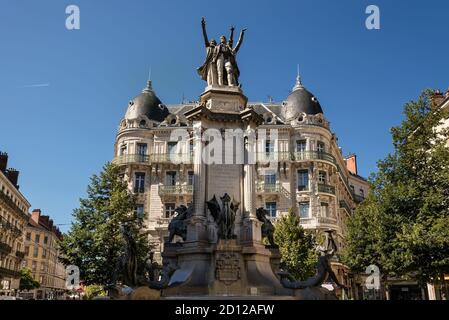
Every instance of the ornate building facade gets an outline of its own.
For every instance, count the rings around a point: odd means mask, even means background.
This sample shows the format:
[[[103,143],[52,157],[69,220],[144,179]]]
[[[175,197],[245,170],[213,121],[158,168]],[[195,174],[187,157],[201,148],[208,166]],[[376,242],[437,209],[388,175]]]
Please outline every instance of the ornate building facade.
[[[58,241],[62,239],[62,235],[59,229],[53,223],[49,216],[42,215],[40,209],[35,209],[30,216],[26,226],[25,239],[25,259],[22,264],[22,267],[30,269],[35,280],[39,282],[40,288],[27,292],[22,292],[21,296],[25,298],[44,299],[56,299],[61,298],[65,291],[65,267],[59,260]]]
[[[18,181],[19,171],[7,168],[8,160],[8,154],[0,152],[0,295],[14,295],[19,288],[20,280],[20,265],[24,257],[24,232],[28,219],[28,212],[30,205],[26,198],[19,191]]]
[[[266,207],[272,220],[293,209],[300,217],[303,228],[320,231],[335,230],[338,248],[344,247],[347,221],[356,207],[369,192],[368,182],[357,173],[357,159],[355,155],[344,157],[328,121],[317,98],[304,87],[299,76],[289,96],[281,103],[254,103],[243,101],[247,98],[240,94],[241,105],[246,105],[260,120],[256,129],[257,141],[254,149],[255,167],[255,207]],[[151,239],[156,247],[156,257],[160,258],[168,232],[167,228],[176,208],[181,205],[190,206],[201,191],[196,190],[195,145],[194,139],[195,113],[202,101],[212,101],[226,89],[218,87],[214,94],[214,86],[208,86],[198,102],[167,106],[162,103],[149,82],[139,95],[129,101],[127,111],[119,126],[114,147],[114,163],[121,167],[124,179],[129,183],[129,188],[138,195],[138,213],[147,213],[147,224]],[[334,266],[343,283],[349,284],[347,269],[336,260]],[[205,191],[219,189],[220,180],[209,176]],[[173,131],[182,129],[189,133],[187,138],[180,141],[173,139]],[[227,90],[229,95],[239,95],[241,90],[235,87]],[[229,127],[228,122],[232,121],[232,113],[223,120],[223,128]],[[237,187],[244,181],[235,181]]]

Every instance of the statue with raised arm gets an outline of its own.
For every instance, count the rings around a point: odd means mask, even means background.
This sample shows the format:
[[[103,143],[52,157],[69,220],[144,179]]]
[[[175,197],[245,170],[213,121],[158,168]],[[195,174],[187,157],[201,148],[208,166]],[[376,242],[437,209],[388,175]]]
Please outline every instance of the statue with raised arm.
[[[207,49],[206,62],[197,70],[202,79],[208,81],[208,85],[215,84],[215,80],[214,76],[216,73],[216,83],[221,86],[227,85],[228,86],[238,86],[240,73],[236,60],[236,56],[243,41],[246,28],[241,31],[237,44],[233,49],[234,26],[230,28],[229,42],[224,35],[220,37],[220,43],[218,44],[214,41],[209,42],[207,36],[204,16],[202,19],[202,27],[204,40]]]
[[[323,245],[317,247],[316,249],[319,256],[316,268],[317,270],[315,275],[303,281],[298,281],[291,276],[288,272],[280,272],[279,275],[281,279],[281,283],[284,287],[294,289],[301,289],[321,286],[326,280],[331,280],[335,283],[337,287],[344,288],[346,287],[340,283],[337,277],[333,271],[331,266],[330,259],[333,257],[337,250],[337,246],[334,239],[332,235],[333,231],[327,230],[325,233],[325,240]]]
[[[205,61],[202,66],[197,69],[198,74],[200,75],[203,80],[207,81],[208,85],[215,85],[218,83],[217,76],[218,78],[216,64],[213,60],[213,56],[215,51],[216,43],[214,39],[209,40],[207,35],[205,18],[203,17],[201,22],[202,26],[202,31],[205,45],[206,49],[206,57]]]

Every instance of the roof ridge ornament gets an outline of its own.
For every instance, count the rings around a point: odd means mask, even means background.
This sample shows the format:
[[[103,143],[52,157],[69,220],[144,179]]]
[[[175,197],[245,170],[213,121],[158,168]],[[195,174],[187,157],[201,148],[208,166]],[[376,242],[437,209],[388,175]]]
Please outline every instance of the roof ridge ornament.
[[[153,91],[151,78],[152,70],[151,65],[149,68],[148,74],[148,78],[146,87],[142,90],[142,93],[148,93]]]
[[[149,80],[148,79],[146,87],[142,90],[142,93],[146,93],[153,92],[152,83],[152,82],[153,81]]]
[[[295,91],[299,89],[303,89],[305,87],[302,84],[302,83],[299,71],[299,63],[297,66],[297,74],[295,86],[293,87],[292,91]]]

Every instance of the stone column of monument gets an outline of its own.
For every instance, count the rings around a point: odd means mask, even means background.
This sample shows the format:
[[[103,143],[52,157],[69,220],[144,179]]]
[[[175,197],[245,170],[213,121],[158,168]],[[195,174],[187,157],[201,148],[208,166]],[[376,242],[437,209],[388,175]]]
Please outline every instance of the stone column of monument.
[[[201,121],[195,121],[193,125],[194,133],[194,152],[193,156],[194,166],[194,181],[193,208],[194,206],[193,215],[188,226],[187,241],[207,240],[206,225],[206,217],[205,204],[207,192],[206,191],[206,166],[202,158],[203,148],[203,143],[201,135],[202,131],[202,125]]]
[[[234,56],[243,38],[243,30],[236,49],[222,40],[219,55],[224,59],[228,59],[233,66],[226,71],[235,73],[230,75],[236,82],[230,81],[229,85],[209,84],[200,96],[198,105],[185,113],[185,117],[193,123],[195,134],[194,165],[194,210],[187,223],[187,240],[180,245],[169,245],[163,257],[177,264],[177,269],[170,279],[170,283],[181,283],[179,287],[168,288],[164,290],[164,296],[196,296],[200,295],[219,296],[247,296],[251,295],[264,296],[285,294],[273,270],[271,262],[274,254],[262,244],[261,228],[263,223],[257,219],[255,204],[256,181],[255,162],[251,157],[255,154],[255,139],[247,139],[245,145],[245,163],[238,162],[206,161],[202,156],[203,150],[210,151],[216,156],[215,147],[223,150],[223,144],[218,143],[227,132],[245,132],[255,136],[254,129],[263,122],[263,118],[252,108],[247,105],[247,99],[238,83],[239,70]],[[213,58],[208,54],[204,64],[198,70],[203,80],[207,80]],[[206,146],[201,137],[205,128],[209,130],[204,137],[213,137]],[[216,240],[208,236],[208,228],[217,230]],[[205,43],[210,46],[205,30],[205,20],[203,19],[202,26]],[[239,220],[236,216],[241,214],[243,219]]]
[[[243,180],[243,190],[244,204],[243,208],[244,215],[242,232],[241,237],[242,243],[249,242],[249,243],[256,242],[261,242],[262,238],[261,233],[261,224],[256,217],[255,198],[256,185],[255,184],[256,179],[255,162],[256,162],[255,155],[255,150],[256,146],[255,139],[255,129],[253,124],[249,124],[247,130],[247,137],[245,140],[245,162],[243,166],[243,171],[244,175]]]

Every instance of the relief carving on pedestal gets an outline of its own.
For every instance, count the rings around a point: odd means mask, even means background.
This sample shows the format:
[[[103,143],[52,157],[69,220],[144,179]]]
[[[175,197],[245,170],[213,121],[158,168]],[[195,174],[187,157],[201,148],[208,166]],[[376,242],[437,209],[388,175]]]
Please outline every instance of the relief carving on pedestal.
[[[216,279],[224,282],[224,284],[229,285],[236,281],[240,279],[240,261],[238,253],[228,252],[224,253],[220,253],[217,255],[215,273],[215,277]]]

